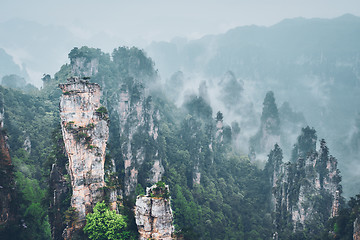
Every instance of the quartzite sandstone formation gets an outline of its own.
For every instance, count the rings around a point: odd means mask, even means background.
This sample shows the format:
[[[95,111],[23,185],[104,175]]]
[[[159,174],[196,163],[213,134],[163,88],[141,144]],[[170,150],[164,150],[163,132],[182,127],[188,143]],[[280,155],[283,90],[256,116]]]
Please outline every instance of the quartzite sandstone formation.
[[[146,189],[146,196],[138,196],[136,200],[135,212],[135,216],[136,222],[140,236],[139,240],[155,239],[168,240],[173,239],[174,228],[173,223],[173,216],[171,206],[170,204],[169,189],[167,185],[162,186],[158,184]]]
[[[320,151],[311,151],[299,157],[295,162],[282,163],[282,151],[277,144],[269,155],[269,160],[266,166],[266,169],[269,175],[272,188],[272,207],[274,212],[276,212],[275,223],[277,228],[281,233],[284,223],[291,223],[293,226],[293,230],[301,230],[313,221],[324,223],[331,217],[335,217],[338,213],[341,190],[339,170],[337,168],[337,161],[333,156],[329,155],[328,149],[324,140],[321,140]],[[315,131],[313,137],[315,141],[309,140],[311,144],[302,148],[308,148],[309,150],[316,149],[316,138]],[[298,139],[298,145],[302,145],[301,141],[304,136],[304,133],[310,129],[305,127],[302,134]]]
[[[158,148],[159,114],[152,104],[152,97],[146,97],[146,90],[142,83],[134,81],[132,83],[122,85],[118,98],[118,103],[114,107],[119,117],[119,121],[122,153],[124,161],[125,174],[124,185],[124,192],[126,196],[133,194],[139,181],[138,177],[141,173],[142,179],[141,184],[151,183],[152,184],[158,182],[162,177],[164,170]]]
[[[99,84],[91,83],[85,80],[74,77],[68,79],[68,83],[59,85],[63,92],[60,102],[60,112],[62,133],[66,151],[69,161],[68,171],[70,176],[72,189],[71,206],[75,208],[78,213],[78,221],[74,226],[81,229],[84,223],[86,214],[90,212],[97,201],[103,197],[103,187],[105,187],[104,176],[105,150],[109,134],[107,110],[100,103],[101,92]]]

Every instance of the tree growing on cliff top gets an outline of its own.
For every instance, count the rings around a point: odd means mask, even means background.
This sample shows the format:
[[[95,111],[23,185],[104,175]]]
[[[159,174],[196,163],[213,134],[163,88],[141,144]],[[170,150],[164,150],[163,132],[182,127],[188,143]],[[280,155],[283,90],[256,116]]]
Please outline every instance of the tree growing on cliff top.
[[[104,201],[102,202],[98,202],[94,208],[93,213],[89,213],[86,217],[86,224],[83,231],[87,234],[90,239],[99,240],[114,240],[131,239],[130,233],[126,229],[127,226],[126,217],[120,214],[118,214],[113,210],[109,210]]]

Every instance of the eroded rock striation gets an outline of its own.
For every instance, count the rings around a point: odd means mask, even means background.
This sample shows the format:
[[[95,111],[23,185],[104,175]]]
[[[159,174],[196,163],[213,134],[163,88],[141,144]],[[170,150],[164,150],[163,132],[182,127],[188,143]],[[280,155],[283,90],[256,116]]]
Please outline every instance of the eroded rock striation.
[[[103,187],[105,187],[104,176],[105,151],[107,141],[109,136],[108,119],[106,108],[101,106],[100,102],[101,92],[99,85],[76,77],[72,77],[64,84],[59,85],[63,93],[60,100],[60,106],[61,128],[67,156],[69,161],[68,166],[68,171],[70,176],[72,192],[71,201],[71,206],[77,211],[78,219],[75,228],[81,228],[84,223],[86,214],[90,212],[95,204],[103,197]]]
[[[333,156],[329,155],[329,151],[324,140],[320,140],[320,149],[316,152],[316,134],[307,135],[303,133],[310,129],[304,128],[302,133],[298,139],[297,148],[302,150],[298,152],[299,156],[295,162],[282,163],[282,151],[278,145],[270,152],[268,161],[265,168],[268,174],[272,189],[271,200],[272,209],[275,214],[275,222],[276,228],[280,233],[287,224],[291,223],[293,231],[302,230],[308,225],[318,226],[325,223],[330,217],[338,216],[339,204],[341,196],[340,174],[337,168],[337,161]],[[311,150],[305,154],[305,149]],[[305,141],[306,135],[310,138]],[[314,135],[315,141],[313,141]]]
[[[157,239],[168,240],[173,239],[174,230],[172,209],[170,204],[169,189],[167,185],[162,185],[158,183],[158,184],[146,189],[146,196],[138,196],[136,200],[135,211],[135,218],[138,229],[140,235],[139,239],[142,240],[153,239]]]
[[[124,185],[124,193],[126,197],[133,194],[138,183],[144,184],[149,183],[153,184],[161,180],[164,170],[161,157],[159,153],[158,145],[159,127],[159,111],[153,106],[151,96],[146,96],[146,90],[142,82],[132,81],[127,84],[122,85],[115,108],[118,115],[120,131],[122,155],[123,155],[125,172]],[[138,178],[141,174],[141,179]]]

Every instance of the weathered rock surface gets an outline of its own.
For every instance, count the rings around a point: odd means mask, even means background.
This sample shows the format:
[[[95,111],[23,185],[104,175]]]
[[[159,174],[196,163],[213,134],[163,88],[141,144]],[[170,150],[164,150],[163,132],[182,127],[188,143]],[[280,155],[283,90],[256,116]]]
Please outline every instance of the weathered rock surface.
[[[103,197],[103,187],[105,186],[104,175],[105,150],[109,134],[107,115],[107,111],[100,103],[101,91],[99,85],[75,77],[68,79],[68,83],[59,85],[63,92],[60,101],[60,112],[62,133],[66,152],[69,160],[69,164],[68,168],[71,181],[72,193],[71,202],[71,206],[75,208],[78,213],[78,222],[74,228],[79,228],[83,226],[86,214],[91,211],[96,202]]]
[[[158,196],[159,192],[156,192],[158,186],[154,185],[146,190],[146,196],[138,196],[136,200],[135,211],[135,216],[136,222],[140,236],[139,239],[141,240],[154,239],[168,240],[173,239],[174,228],[173,223],[173,216],[171,207],[170,202],[170,197],[165,196],[160,193],[163,196]],[[165,186],[165,191],[169,192],[168,186]]]
[[[268,162],[266,166],[272,189],[272,194],[271,198],[273,211],[276,212],[275,222],[277,229],[281,231],[284,223],[291,223],[294,231],[301,230],[313,221],[318,221],[318,223],[324,223],[331,217],[338,215],[341,187],[340,183],[341,179],[337,165],[337,160],[329,154],[328,149],[324,140],[321,140],[320,151],[310,152],[298,158],[296,162],[290,163],[282,163],[282,152],[278,145],[270,152]],[[309,146],[309,149],[316,149],[316,146]],[[306,141],[316,145],[316,141]],[[301,134],[297,141],[302,141]]]
[[[77,57],[70,58],[71,64],[71,68],[72,74],[73,76],[86,77],[90,77],[98,73],[99,60],[97,58],[93,58],[81,57],[77,56]]]
[[[159,155],[157,139],[159,134],[159,113],[153,106],[151,97],[146,97],[144,86],[139,82],[133,82],[128,85],[124,84],[121,88],[115,110],[117,112],[119,121],[122,153],[124,161],[125,174],[124,183],[124,195],[128,196],[134,193],[136,187],[139,182],[139,175],[142,175],[142,184],[149,183],[155,183],[160,180],[164,172],[161,158]]]

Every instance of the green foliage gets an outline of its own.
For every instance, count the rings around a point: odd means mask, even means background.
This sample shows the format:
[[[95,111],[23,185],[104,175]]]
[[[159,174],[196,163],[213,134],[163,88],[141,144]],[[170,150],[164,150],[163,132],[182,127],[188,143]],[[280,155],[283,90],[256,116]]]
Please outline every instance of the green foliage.
[[[135,191],[135,195],[137,196],[141,195],[145,195],[145,191],[141,184],[138,184]]]
[[[72,64],[73,64],[73,61],[77,58],[85,58],[87,62],[88,61],[92,61],[90,60],[93,59],[98,58],[102,56],[106,56],[100,49],[90,48],[86,46],[84,46],[80,48],[80,49],[76,47],[72,49],[68,55],[69,59],[70,59]]]
[[[160,198],[168,199],[170,196],[170,194],[167,188],[166,187],[165,183],[162,181],[160,181],[156,183],[156,187],[151,190],[150,195],[151,197]]]
[[[261,118],[261,123],[265,125],[265,128],[271,132],[269,133],[278,134],[279,134],[280,128],[280,122],[278,109],[276,104],[275,101],[274,93],[272,91],[268,91],[266,95],[263,104],[263,108]],[[272,122],[267,120],[272,119]]]
[[[306,127],[301,129],[301,133],[298,137],[297,139],[297,143],[295,144],[293,149],[292,152],[291,160],[292,162],[296,162],[298,158],[304,158],[313,153],[316,151],[316,145],[317,137],[315,129],[308,126]]]
[[[265,130],[267,134],[274,135],[280,135],[280,121],[278,109],[276,104],[275,101],[274,93],[272,91],[268,91],[266,95],[263,104],[263,106],[261,118],[261,126],[259,130],[254,136],[250,138],[250,147],[256,152],[264,152],[264,146],[261,145],[261,139],[263,138],[264,130]]]
[[[26,83],[25,79],[21,77],[14,74],[10,74],[12,75],[7,75],[2,78],[1,85],[5,86],[6,87],[21,89],[26,85]]]
[[[106,107],[102,106],[98,108],[98,110],[97,108],[95,112],[99,115],[101,119],[106,120],[108,119],[108,111]]]
[[[51,166],[48,161],[48,157],[52,150],[52,143],[50,139],[51,134],[58,121],[58,102],[53,102],[38,92],[33,95],[11,89],[7,89],[0,87],[1,94],[4,98],[3,106],[5,110],[4,121],[7,131],[9,137],[7,142],[10,146],[10,153],[14,167],[16,186],[16,198],[13,203],[17,209],[17,220],[20,222],[15,226],[14,239],[18,238],[23,239],[50,239],[50,228],[47,214],[48,204],[45,200],[47,195],[46,192],[48,185],[48,177]],[[26,139],[30,140],[31,144],[31,150],[23,145]]]
[[[65,211],[64,216],[65,219],[64,222],[65,223],[69,226],[73,226],[73,225],[78,219],[78,213],[74,207],[70,207]]]
[[[219,111],[218,110],[216,117],[216,121],[221,121],[222,123],[223,119],[223,114]]]
[[[107,107],[102,106],[100,107],[97,109],[96,108],[96,113],[104,114],[108,114],[108,112],[106,108]]]
[[[101,107],[95,111],[102,117],[111,119],[109,142],[107,150],[113,157],[118,172],[112,174],[109,154],[106,158],[106,175],[105,180],[109,189],[124,187],[124,160],[123,151],[130,143],[138,173],[138,183],[135,194],[144,194],[144,187],[149,186],[150,171],[153,166],[154,155],[160,160],[165,169],[163,177],[171,190],[172,205],[177,233],[187,239],[269,239],[272,234],[272,221],[269,211],[268,197],[271,190],[267,174],[259,169],[245,157],[233,151],[230,143],[233,136],[240,133],[239,124],[224,127],[224,142],[221,146],[214,141],[215,125],[212,107],[201,97],[191,96],[184,105],[184,109],[177,109],[175,105],[163,98],[160,90],[151,97],[145,98],[145,87],[148,83],[156,81],[157,75],[153,62],[143,51],[136,48],[119,47],[113,51],[112,58],[98,49],[83,47],[73,49],[69,55],[72,65],[76,58],[85,58],[86,62],[96,58],[99,62],[98,73],[91,77],[91,82],[96,82],[104,87],[102,102],[109,108]],[[63,149],[59,146],[54,147],[49,140],[52,130],[59,124],[58,99],[61,94],[57,87],[57,83],[64,82],[71,74],[71,65],[65,64],[53,79],[47,74],[43,79],[45,87],[36,95],[29,95],[0,87],[5,99],[5,124],[9,132],[9,141],[16,172],[16,179],[20,195],[18,199],[19,211],[28,229],[19,231],[23,239],[49,239],[50,235],[46,212],[51,194],[46,198],[47,178],[51,164],[56,162],[63,177],[69,185],[69,177],[66,172],[67,159],[60,154]],[[128,239],[134,237],[130,234],[137,231],[133,216],[133,199],[124,198],[124,207],[120,208],[122,215],[109,210],[104,202],[96,204],[94,212],[87,215],[87,223],[84,229],[90,239]],[[128,95],[128,107],[133,107],[139,103],[143,103],[143,113],[146,124],[135,132],[130,142],[127,135],[138,122],[136,113],[129,117],[123,133],[119,138],[120,129],[117,108],[119,93]],[[264,126],[276,134],[279,126],[278,113],[273,93],[269,92],[265,97],[262,119],[264,124],[268,118],[275,119],[273,124]],[[94,128],[93,124],[75,130],[74,123],[68,122],[66,128],[77,133],[80,140],[88,144],[88,148],[92,150],[91,140],[86,132]],[[75,210],[69,207],[69,192],[62,202],[61,209],[66,223],[70,225],[77,220]],[[225,100],[229,103],[234,103],[238,100],[237,92],[242,90],[241,82],[231,80],[230,84],[224,87],[225,91],[233,91]],[[158,183],[152,194],[156,197],[170,197],[163,181]],[[157,140],[148,134],[151,116],[154,120],[154,125],[159,127]],[[24,151],[23,144],[27,133],[30,137],[32,145],[31,153]],[[151,108],[159,109],[160,123],[148,113]],[[291,169],[299,179],[304,170],[301,164]],[[135,154],[141,149],[145,156],[145,160],[141,166]],[[194,173],[201,173],[200,184],[194,181]],[[272,156],[280,161],[281,150],[276,150]],[[339,232],[346,228],[338,221],[335,230]],[[215,118],[219,121],[223,121],[223,116],[220,111]],[[298,194],[298,185],[293,189],[292,198]],[[304,233],[298,233],[293,239],[304,237]],[[277,168],[275,160],[268,168]],[[57,139],[62,141],[61,134]],[[319,198],[313,200],[320,203]],[[187,111],[190,115],[183,114]]]
[[[344,207],[340,209],[338,216],[331,219],[323,231],[321,239],[326,239],[347,240],[351,240],[353,236],[354,226],[355,219],[358,218],[360,219],[360,193],[354,197],[351,197],[347,203]]]
[[[48,222],[47,213],[46,209],[47,207],[43,201],[42,201],[45,197],[45,190],[41,189],[38,184],[37,180],[26,177],[20,172],[15,172],[18,194],[16,201],[19,205],[19,214],[21,214],[24,228],[20,228],[17,233],[21,239],[50,239],[50,226]]]
[[[157,71],[154,70],[154,63],[151,59],[147,57],[145,52],[135,47],[130,48],[124,47],[119,47],[113,51],[112,55],[114,64],[115,64],[116,68],[122,76],[132,77],[136,79],[142,79],[145,83],[150,81],[154,81],[157,75]]]
[[[208,103],[201,97],[200,97],[193,95],[184,103],[185,108],[189,111],[189,114],[200,118],[204,120],[207,120],[212,118],[212,109]]]
[[[161,125],[160,132],[163,136],[165,141],[167,161],[167,167],[164,178],[169,185],[171,191],[172,203],[175,219],[175,229],[186,239],[250,239],[255,235],[262,239],[267,239],[271,234],[271,218],[265,214],[268,208],[267,195],[269,187],[266,179],[262,172],[249,162],[248,158],[241,158],[229,152],[229,147],[221,148],[212,142],[213,150],[209,149],[210,140],[214,133],[214,123],[211,116],[209,123],[202,122],[197,117],[187,116],[181,121],[179,129],[176,125],[166,124]],[[199,185],[193,183],[193,165],[199,163],[202,181]]]
[[[98,240],[107,239],[111,240],[130,239],[130,233],[126,229],[127,225],[126,218],[122,215],[118,214],[114,211],[109,210],[104,201],[102,202],[98,202],[94,208],[93,213],[89,213],[86,217],[86,224],[83,231],[87,234],[90,239]]]

